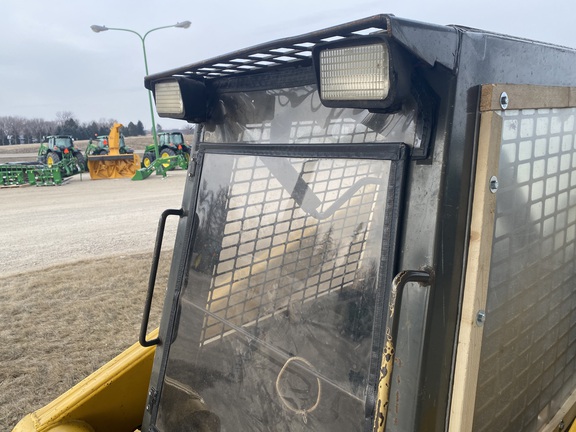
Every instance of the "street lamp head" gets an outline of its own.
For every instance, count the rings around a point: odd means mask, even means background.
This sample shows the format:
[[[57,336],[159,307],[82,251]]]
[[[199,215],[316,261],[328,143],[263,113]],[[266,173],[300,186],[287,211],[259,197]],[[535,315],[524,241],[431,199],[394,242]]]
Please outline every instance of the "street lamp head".
[[[191,23],[190,21],[185,21],[181,22],[178,22],[174,27],[187,29],[188,28],[190,27]]]
[[[90,28],[95,32],[97,33],[109,30],[106,26],[92,25]]]

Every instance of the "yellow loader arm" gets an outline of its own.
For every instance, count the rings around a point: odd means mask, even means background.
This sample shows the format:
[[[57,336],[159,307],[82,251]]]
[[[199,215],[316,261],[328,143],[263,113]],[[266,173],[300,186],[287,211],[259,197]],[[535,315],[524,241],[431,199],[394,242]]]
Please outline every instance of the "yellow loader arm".
[[[155,351],[155,347],[145,348],[136,343],[46,406],[24,417],[12,431],[15,432],[132,432],[140,426],[144,413],[151,370]],[[148,336],[155,339],[158,334],[158,328]]]

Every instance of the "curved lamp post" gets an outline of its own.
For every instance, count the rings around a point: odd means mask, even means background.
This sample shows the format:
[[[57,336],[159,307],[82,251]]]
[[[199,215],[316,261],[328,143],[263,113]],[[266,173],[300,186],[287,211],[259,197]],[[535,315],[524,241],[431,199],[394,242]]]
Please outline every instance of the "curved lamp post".
[[[132,33],[136,35],[140,38],[142,45],[146,75],[149,75],[145,42],[146,37],[152,32],[163,29],[173,27],[186,29],[190,27],[191,24],[190,20],[176,23],[177,24],[154,28],[146,32],[143,36],[134,30],[122,28],[115,28],[96,25],[92,25],[90,28],[97,33],[110,30],[123,31]],[[159,151],[156,133],[156,127],[151,92],[149,89],[148,93],[152,125],[152,132],[154,143],[156,159],[159,159]],[[165,175],[164,170],[163,173]]]

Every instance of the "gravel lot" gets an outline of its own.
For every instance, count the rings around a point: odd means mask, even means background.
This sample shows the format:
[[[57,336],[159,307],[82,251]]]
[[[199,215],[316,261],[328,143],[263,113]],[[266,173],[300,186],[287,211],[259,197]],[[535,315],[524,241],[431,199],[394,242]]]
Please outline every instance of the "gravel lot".
[[[133,181],[129,179],[91,180],[88,174],[74,176],[61,186],[43,187],[28,186],[5,188],[0,188],[0,276],[5,276],[87,258],[107,257],[118,254],[137,253],[153,251],[159,216],[164,209],[180,207],[187,172],[180,170],[168,172],[167,177],[153,175],[142,181]],[[163,243],[169,250],[173,244],[177,218],[169,218]]]

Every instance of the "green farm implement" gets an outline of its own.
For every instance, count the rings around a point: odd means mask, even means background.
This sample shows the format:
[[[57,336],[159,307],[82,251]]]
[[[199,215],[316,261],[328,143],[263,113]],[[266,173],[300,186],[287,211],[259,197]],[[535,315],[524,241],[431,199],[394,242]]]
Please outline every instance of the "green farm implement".
[[[37,162],[13,162],[0,165],[0,186],[12,186],[28,184],[37,186],[60,185],[63,181],[63,176],[60,168],[57,164],[51,167]]]
[[[174,169],[175,167],[179,167],[185,170],[188,168],[189,159],[183,154],[178,154],[171,156],[164,156],[158,159],[153,160],[143,167],[136,171],[135,175],[132,178],[132,180],[143,180],[145,179],[155,172],[160,175],[165,175],[167,170]]]
[[[37,186],[58,185],[62,184],[64,178],[80,173],[84,172],[86,164],[83,154],[74,145],[74,139],[70,136],[59,135],[57,136],[48,136],[42,142],[38,151],[38,158],[37,162],[13,162],[0,164],[0,186],[4,187],[9,186],[15,186],[28,184]]]

